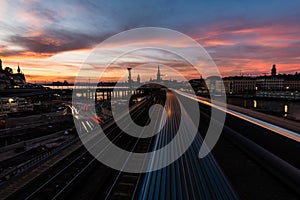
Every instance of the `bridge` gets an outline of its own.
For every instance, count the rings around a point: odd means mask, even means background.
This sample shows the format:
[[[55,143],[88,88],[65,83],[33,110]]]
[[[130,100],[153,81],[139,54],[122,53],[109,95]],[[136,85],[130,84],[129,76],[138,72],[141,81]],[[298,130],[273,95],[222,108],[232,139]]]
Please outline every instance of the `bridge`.
[[[72,92],[76,89],[76,94],[83,98],[92,99],[99,101],[108,100],[112,98],[127,98],[131,93],[135,95],[135,94],[142,95],[156,89],[155,84],[150,84],[144,85],[138,88],[134,86],[130,88],[127,84],[121,84],[117,86],[115,82],[110,83],[101,83],[95,84],[89,83],[83,84],[79,84],[75,86],[73,84],[67,85],[45,85],[45,87],[41,86],[32,87],[24,88],[8,88],[0,91],[0,95],[3,97],[19,97],[36,98],[45,99],[51,97],[57,98],[59,97],[65,99],[71,100],[72,96]]]
[[[77,136],[63,148],[58,150],[49,157],[46,156],[24,168],[17,168],[5,176],[1,176],[0,199],[297,199],[300,195],[300,161],[299,157],[300,149],[300,128],[299,123],[230,105],[225,109],[222,104],[175,90],[160,90],[160,92],[148,92],[143,94],[150,96],[130,107],[130,114],[133,122],[143,126],[150,123],[148,112],[151,106],[158,103],[166,108],[166,119],[160,118],[154,123],[160,124],[165,119],[165,125],[158,134],[152,137],[142,138],[133,137],[127,134],[118,127],[113,118],[101,125],[106,137],[120,148],[133,152],[144,153],[159,149],[170,143],[177,133],[181,117],[188,118],[190,113],[180,109],[180,104],[175,95],[179,95],[184,100],[199,104],[200,118],[198,131],[191,145],[180,158],[166,167],[146,173],[132,173],[115,170],[101,163],[85,149]],[[217,144],[205,158],[200,159],[198,155],[210,122],[212,109],[226,113],[226,119],[222,133]],[[77,123],[82,124],[82,128],[88,133],[86,137],[91,137],[90,143],[95,145],[103,141],[100,135],[93,131],[99,124],[82,114],[77,117]],[[150,160],[145,160],[142,164],[150,168],[163,162],[168,158],[175,156],[176,150],[152,156]],[[115,160],[125,160],[123,164],[125,168],[133,164],[121,155],[115,155]],[[183,126],[188,127],[194,125],[188,123]],[[120,122],[127,123],[121,117]],[[187,131],[186,137],[191,137]],[[111,143],[106,143],[108,149]],[[105,150],[99,153],[105,155]],[[176,145],[180,148],[183,144]],[[183,137],[181,142],[187,139]],[[8,179],[8,175],[13,178]]]

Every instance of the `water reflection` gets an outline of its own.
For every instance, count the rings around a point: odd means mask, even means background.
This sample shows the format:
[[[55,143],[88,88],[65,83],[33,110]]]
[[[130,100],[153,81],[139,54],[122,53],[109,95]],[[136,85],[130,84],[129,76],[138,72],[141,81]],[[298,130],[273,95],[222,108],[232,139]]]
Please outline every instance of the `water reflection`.
[[[274,100],[254,99],[250,99],[238,98],[228,97],[228,103],[231,104],[241,106],[250,109],[278,116],[296,120],[300,120],[300,102],[284,100]]]
[[[255,100],[253,100],[253,107],[256,108],[257,108],[257,101]]]
[[[288,113],[288,105],[284,105],[284,112],[287,113]]]

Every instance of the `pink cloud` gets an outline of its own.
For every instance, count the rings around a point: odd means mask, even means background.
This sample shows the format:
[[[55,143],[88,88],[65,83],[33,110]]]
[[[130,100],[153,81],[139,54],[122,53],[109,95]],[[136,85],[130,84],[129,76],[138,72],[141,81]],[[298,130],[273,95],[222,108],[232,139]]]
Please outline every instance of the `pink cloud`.
[[[223,75],[239,75],[240,73],[247,74],[260,75],[263,73],[268,73],[273,63],[278,65],[279,72],[284,73],[293,73],[300,70],[299,54],[300,44],[300,24],[289,24],[273,23],[262,25],[252,26],[244,25],[238,20],[232,23],[234,25],[219,24],[209,27],[207,33],[201,32],[197,29],[200,33],[193,33],[193,37],[209,51]]]

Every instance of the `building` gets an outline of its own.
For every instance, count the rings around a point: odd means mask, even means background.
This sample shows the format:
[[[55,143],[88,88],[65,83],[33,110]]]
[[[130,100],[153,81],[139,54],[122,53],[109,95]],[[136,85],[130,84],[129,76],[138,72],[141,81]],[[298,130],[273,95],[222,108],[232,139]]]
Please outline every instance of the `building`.
[[[271,76],[274,76],[272,77],[276,76],[277,73],[276,66],[274,63],[273,66],[271,70]]]
[[[256,80],[256,90],[271,91],[280,91],[284,90],[284,79],[276,76],[261,76],[263,77],[258,77]]]
[[[277,72],[276,65],[274,64],[271,69],[271,75],[269,76],[248,77],[242,76],[227,77],[223,78],[226,93],[235,95],[236,94],[253,94],[257,92],[258,91],[299,91],[300,89],[300,74],[296,73],[295,75],[277,74]]]
[[[200,79],[193,79],[189,80],[189,83],[196,93],[198,96],[198,94],[201,95],[207,95],[209,94],[208,89],[206,85],[205,81],[202,77],[201,75]]]
[[[140,82],[140,77],[138,73],[137,79],[137,83],[139,86]]]
[[[183,81],[180,82],[176,80],[170,80],[172,79],[166,80],[164,80],[161,75],[160,68],[158,65],[157,70],[157,75],[156,79],[149,78],[151,79],[145,84],[156,84],[167,87],[168,88],[174,88],[178,89],[182,91],[186,91],[191,89],[190,84],[187,83],[189,82]]]
[[[160,67],[158,65],[157,76],[157,81],[160,82],[162,81],[160,71]]]
[[[10,80],[6,75],[6,74],[1,71],[0,72],[0,90],[3,89],[7,88],[10,84]]]
[[[211,76],[209,77],[205,80],[205,82],[207,87],[210,94],[211,95],[218,95],[225,94],[225,90],[226,92],[222,78],[218,76]]]
[[[296,72],[294,75],[290,74],[277,74],[276,64],[274,64],[271,69],[271,75],[260,76],[256,77],[244,76],[236,76],[226,77],[222,78],[213,76],[214,77],[208,77],[205,81],[202,79],[193,79],[188,82],[199,95],[206,95],[203,93],[221,93],[225,92],[229,95],[248,95],[260,97],[278,98],[299,99],[300,97],[300,75]]]
[[[256,84],[256,78],[252,77],[236,76],[232,77],[227,77],[223,78],[224,85],[226,93],[229,94],[250,94],[255,92]]]
[[[284,81],[283,90],[288,91],[296,92],[300,91],[300,74],[296,72],[294,75],[290,74],[280,74],[276,76],[282,79],[284,79]]]
[[[157,70],[157,75],[156,79],[154,79],[150,78],[149,83],[150,83],[164,84],[165,81],[161,78],[160,68],[158,65]]]
[[[300,76],[297,77],[296,77],[289,79],[285,80],[284,84],[284,88],[289,91],[298,92],[300,91]]]
[[[17,73],[13,73],[13,72],[12,68],[8,67],[3,68],[2,61],[0,58],[0,89],[11,88],[25,87],[26,81],[25,76],[21,71],[20,67],[18,64]]]

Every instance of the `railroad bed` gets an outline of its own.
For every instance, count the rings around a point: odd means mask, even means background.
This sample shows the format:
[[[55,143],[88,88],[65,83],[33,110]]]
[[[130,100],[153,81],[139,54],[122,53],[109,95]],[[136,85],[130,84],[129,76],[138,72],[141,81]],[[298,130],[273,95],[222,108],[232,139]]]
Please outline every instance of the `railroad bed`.
[[[106,177],[106,183],[112,180],[112,177],[117,176],[121,177],[118,172],[99,163],[84,147],[80,147],[58,163],[50,168],[39,176],[35,178],[19,190],[10,195],[7,199],[45,199],[60,198],[74,194],[74,187],[78,187],[80,180],[86,177],[89,173],[101,170],[101,176],[96,178],[102,179]],[[151,145],[147,141],[137,145],[137,140],[121,132],[117,127],[112,124],[108,123],[106,129],[104,126],[105,134],[109,137],[119,146],[127,149],[138,148],[143,149],[141,146],[145,147]],[[137,120],[147,121],[147,118],[138,117],[142,113],[139,107],[133,114]],[[109,191],[104,191],[108,184],[104,184],[102,188],[97,188],[97,192],[101,191],[102,195]],[[91,135],[95,133],[90,133]]]
[[[228,117],[220,139],[211,153],[203,159],[198,159],[198,153],[210,121],[210,106],[200,105],[201,113],[199,131],[189,149],[177,160],[167,167],[147,173],[130,173],[120,172],[106,166],[96,160],[85,148],[81,147],[76,150],[16,192],[8,197],[8,199],[240,199],[298,199],[299,194],[296,176],[292,179],[281,176],[282,172],[288,172],[278,168],[278,163],[297,164],[297,160],[293,162],[288,156],[286,160],[282,160],[276,150],[268,146],[264,147],[268,140],[277,140],[278,138],[271,133],[248,123],[239,121],[235,125],[235,118]],[[147,101],[131,110],[131,116],[136,123],[146,125],[149,121],[147,113],[152,104],[159,103],[167,107],[166,124],[158,135],[150,138],[141,139],[130,136],[121,131],[113,121],[103,126],[105,134],[114,144],[129,151],[140,152],[146,152],[159,149],[169,143],[176,134],[180,121],[180,116],[188,117],[188,113],[193,112],[191,109],[181,114],[178,103],[172,92],[167,92],[166,96],[162,95]],[[172,157],[177,152],[166,152],[162,154],[153,154],[152,159],[144,162],[150,169],[165,161],[166,157]],[[90,131],[91,143],[97,145],[91,139],[101,142],[96,133]],[[188,132],[181,139],[182,143],[187,137],[191,137]],[[124,166],[135,164],[125,162]],[[185,124],[186,128],[194,124]],[[116,159],[122,155],[114,155]],[[183,144],[178,144],[179,149]],[[283,140],[284,145],[288,141]]]

